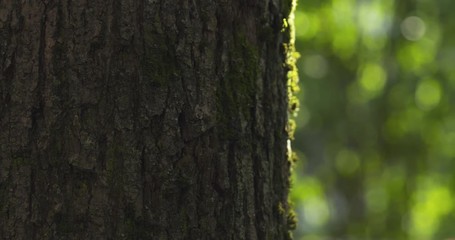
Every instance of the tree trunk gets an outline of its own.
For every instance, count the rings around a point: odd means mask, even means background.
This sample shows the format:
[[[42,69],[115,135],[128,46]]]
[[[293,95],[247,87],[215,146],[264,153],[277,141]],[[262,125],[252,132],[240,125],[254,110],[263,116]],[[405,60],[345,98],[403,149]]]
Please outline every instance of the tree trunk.
[[[289,30],[283,20],[290,14],[291,0],[193,0],[88,0],[84,1],[60,0],[22,1],[0,0],[0,238],[5,239],[231,239],[289,239],[287,216],[289,209],[287,202],[289,169],[286,132],[288,102],[286,52],[285,46],[290,43]]]

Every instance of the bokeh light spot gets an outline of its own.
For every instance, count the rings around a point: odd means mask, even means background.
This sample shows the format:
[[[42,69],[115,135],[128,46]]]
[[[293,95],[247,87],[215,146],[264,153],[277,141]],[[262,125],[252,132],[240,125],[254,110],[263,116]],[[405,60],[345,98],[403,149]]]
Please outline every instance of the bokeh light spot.
[[[328,65],[326,60],[323,56],[319,55],[315,54],[317,55],[311,55],[304,58],[303,63],[303,71],[309,76],[317,79],[325,77],[327,73],[328,69]]]
[[[373,213],[381,213],[385,212],[388,206],[388,195],[384,188],[383,188],[379,185],[378,185],[368,188],[366,195],[366,200],[367,206],[369,211]]]
[[[412,41],[416,41],[422,38],[424,35],[426,31],[426,27],[425,23],[421,18],[414,16],[410,16],[405,19],[401,24],[401,31],[404,37],[408,40]]]
[[[319,30],[319,20],[317,16],[318,15],[313,15],[308,13],[304,13],[300,11],[298,11],[296,15],[295,21],[296,31],[296,37],[302,38],[309,39],[313,38],[317,33]]]
[[[305,222],[311,226],[316,228],[321,227],[328,221],[330,214],[328,205],[325,200],[324,198],[315,197],[307,200],[305,204],[305,214],[304,216]]]
[[[357,171],[359,169],[360,165],[360,160],[358,156],[355,152],[352,151],[347,149],[344,149],[337,153],[335,164],[336,168],[340,174],[347,175],[351,175]]]
[[[412,210],[412,214],[411,231],[416,238],[423,239],[431,239],[439,225],[439,220],[444,216],[450,213],[453,208],[453,198],[451,192],[447,187],[435,180],[435,176],[422,176],[419,180],[419,187],[417,192],[415,193],[414,198],[415,203]]]
[[[372,93],[376,93],[381,92],[385,84],[387,75],[383,68],[380,65],[376,64],[366,64],[363,68],[361,73],[360,80],[361,85],[365,91]]]
[[[441,91],[441,87],[438,81],[431,79],[426,79],[422,81],[421,81],[418,86],[415,95],[416,102],[418,107],[423,110],[430,110],[437,106],[439,104],[441,97],[442,92]]]
[[[347,59],[352,56],[356,49],[357,40],[357,36],[355,30],[356,29],[345,29],[346,33],[341,34],[334,36],[334,38],[332,44],[334,51],[336,51],[338,56],[342,57],[343,59]]]

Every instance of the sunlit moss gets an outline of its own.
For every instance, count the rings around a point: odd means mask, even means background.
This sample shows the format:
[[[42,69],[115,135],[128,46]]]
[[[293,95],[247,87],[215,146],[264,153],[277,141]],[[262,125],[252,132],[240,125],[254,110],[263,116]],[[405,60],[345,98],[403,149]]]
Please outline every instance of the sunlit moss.
[[[288,135],[289,139],[292,140],[294,139],[294,137],[296,126],[296,121],[293,119],[289,119],[288,124],[286,128]],[[290,140],[288,144],[290,147]]]
[[[295,0],[282,1],[283,5],[283,13],[286,17],[283,21],[283,27],[282,31],[285,38],[289,40],[283,44],[285,58],[285,62],[287,81],[288,106],[289,120],[287,125],[288,131],[288,160],[290,163],[290,182],[292,182],[292,168],[296,160],[296,154],[292,151],[291,144],[291,139],[293,139],[295,128],[295,121],[290,118],[296,116],[299,106],[299,102],[295,94],[300,90],[298,83],[299,79],[296,62],[300,55],[295,51],[295,27],[294,23],[295,19],[295,12],[297,1]],[[286,215],[288,231],[286,239],[292,239],[292,235],[291,230],[295,229],[297,225],[297,217],[293,208],[291,198],[288,198],[288,206],[286,210]]]

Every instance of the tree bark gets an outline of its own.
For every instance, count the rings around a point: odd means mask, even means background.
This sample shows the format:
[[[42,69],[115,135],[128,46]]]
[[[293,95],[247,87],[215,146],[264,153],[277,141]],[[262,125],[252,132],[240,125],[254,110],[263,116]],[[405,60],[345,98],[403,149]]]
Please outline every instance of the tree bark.
[[[282,46],[290,43],[289,32],[283,21],[289,14],[292,3],[288,0],[192,0],[91,0],[81,1],[63,0],[19,1],[7,0],[0,3],[0,238],[5,239],[242,239],[289,239],[288,211],[289,163],[287,149],[288,134],[286,130],[288,103],[286,48]]]

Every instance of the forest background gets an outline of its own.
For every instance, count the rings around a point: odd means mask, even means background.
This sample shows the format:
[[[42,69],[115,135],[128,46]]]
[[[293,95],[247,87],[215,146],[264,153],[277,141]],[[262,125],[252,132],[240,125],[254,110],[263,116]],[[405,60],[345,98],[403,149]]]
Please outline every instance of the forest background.
[[[444,0],[433,1],[429,0],[300,0],[296,12],[296,46],[301,56],[298,62],[301,86],[300,99],[300,110],[296,119],[297,129],[293,146],[300,159],[295,169],[292,196],[299,219],[298,229],[294,234],[296,240],[309,239],[445,239],[455,236],[454,223],[455,151],[455,43],[455,28],[454,1]]]

